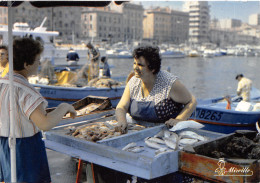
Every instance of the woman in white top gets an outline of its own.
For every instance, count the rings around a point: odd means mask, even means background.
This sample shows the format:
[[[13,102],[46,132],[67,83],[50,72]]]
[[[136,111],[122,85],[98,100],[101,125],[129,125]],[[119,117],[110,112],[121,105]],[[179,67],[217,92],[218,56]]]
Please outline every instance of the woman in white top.
[[[16,150],[17,178],[17,182],[32,182],[36,183],[51,182],[48,164],[44,142],[42,140],[41,130],[46,131],[56,126],[66,113],[71,113],[71,117],[75,117],[76,112],[72,105],[65,103],[60,104],[55,110],[47,114],[45,110],[47,102],[42,96],[34,87],[30,85],[27,79],[30,76],[36,74],[40,63],[40,56],[43,50],[41,43],[30,38],[21,38],[15,40],[13,45],[14,75],[14,92],[15,102],[14,106],[15,114],[14,118],[15,122]],[[9,101],[10,93],[10,87],[8,82],[9,74],[7,74],[4,78],[0,78],[0,181],[11,182],[10,155],[8,144],[8,138],[10,134],[10,105]]]

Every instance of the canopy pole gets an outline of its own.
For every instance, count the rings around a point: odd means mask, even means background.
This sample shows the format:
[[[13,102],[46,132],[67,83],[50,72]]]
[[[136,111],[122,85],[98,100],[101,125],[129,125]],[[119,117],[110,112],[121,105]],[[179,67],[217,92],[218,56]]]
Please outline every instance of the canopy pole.
[[[9,143],[10,150],[11,164],[11,182],[17,182],[16,162],[16,140],[15,133],[14,108],[14,86],[13,81],[14,83],[13,76],[13,37],[12,33],[13,21],[13,15],[12,2],[10,1],[8,1],[8,47],[8,55],[9,63],[9,80],[10,96],[10,100],[9,98],[10,104],[10,126]]]

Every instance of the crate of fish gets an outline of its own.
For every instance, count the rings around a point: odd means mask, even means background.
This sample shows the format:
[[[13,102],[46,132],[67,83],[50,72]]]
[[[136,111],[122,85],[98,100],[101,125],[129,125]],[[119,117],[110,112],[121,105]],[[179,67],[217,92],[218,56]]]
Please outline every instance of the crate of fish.
[[[110,116],[111,117],[104,116],[100,118],[77,122],[68,124],[68,125],[59,126],[55,128],[50,132],[52,133],[56,133],[62,135],[70,136],[71,137],[88,141],[95,142],[111,138],[118,136],[123,135],[119,131],[117,127],[118,122],[116,120],[114,115]],[[132,133],[137,132],[146,128],[146,126],[130,123],[129,122],[127,126],[128,130],[128,134]]]
[[[257,132],[253,131],[241,130],[237,130],[235,133],[229,134],[211,141],[198,145],[194,146],[193,148],[185,149],[180,153],[180,164],[179,168],[181,172],[182,172],[202,178],[202,179],[217,182],[260,182],[260,137]]]
[[[64,124],[76,122],[86,120],[88,120],[101,117],[104,115],[112,115],[116,112],[112,109],[112,105],[110,99],[107,97],[105,97],[93,96],[90,95],[72,104],[74,107],[77,113],[77,115],[74,119],[69,116],[71,115],[67,114],[67,115],[63,117],[63,119],[60,124],[60,125],[64,125]],[[55,107],[53,108],[49,108],[45,111],[50,112],[55,109]]]
[[[206,141],[214,139],[222,135],[218,133],[192,128],[185,128],[188,126],[193,126],[191,121],[185,121],[175,128],[171,128],[172,132],[163,124],[148,128],[129,130],[127,134],[112,135],[109,139],[105,137],[101,139],[96,139],[103,136],[105,130],[112,128],[114,122],[112,117],[103,119],[103,122],[109,123],[109,125],[102,123],[100,127],[94,126],[99,122],[95,121],[91,123],[84,125],[80,133],[79,126],[72,130],[67,128],[56,129],[55,131],[46,133],[46,137],[47,141],[55,142],[52,148],[58,151],[63,151],[56,149],[61,145],[66,147],[66,153],[71,152],[71,156],[76,156],[99,165],[140,177],[146,179],[152,179],[178,171],[178,164],[179,160],[178,155],[179,151],[185,147],[192,146],[196,144],[204,143]],[[88,127],[101,130],[97,134],[84,127]],[[137,124],[131,124],[133,127]],[[91,137],[86,136],[88,133]],[[113,122],[107,122],[111,120]],[[93,143],[94,140],[97,143]]]

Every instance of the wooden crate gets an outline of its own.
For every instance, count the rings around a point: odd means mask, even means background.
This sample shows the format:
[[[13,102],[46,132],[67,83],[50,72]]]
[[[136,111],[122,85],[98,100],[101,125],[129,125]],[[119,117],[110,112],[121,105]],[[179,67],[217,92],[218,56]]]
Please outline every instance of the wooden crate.
[[[217,182],[260,182],[260,160],[254,159],[234,159],[229,158],[219,159],[210,157],[203,154],[203,152],[216,150],[220,146],[235,135],[235,133],[233,133],[206,143],[194,147],[190,149],[185,149],[179,153],[179,170],[184,173],[195,176],[201,178],[205,180]],[[220,166],[226,169],[227,172],[222,174],[217,172],[217,171]],[[237,169],[241,172],[236,172]]]

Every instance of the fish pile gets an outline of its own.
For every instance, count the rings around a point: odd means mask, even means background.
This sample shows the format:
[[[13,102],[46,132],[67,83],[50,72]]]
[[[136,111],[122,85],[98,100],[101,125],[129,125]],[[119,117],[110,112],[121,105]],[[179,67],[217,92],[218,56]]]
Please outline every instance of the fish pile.
[[[118,132],[116,127],[118,123],[116,120],[112,120],[108,121],[102,122],[97,122],[84,125],[77,127],[70,127],[66,129],[70,131],[66,133],[66,134],[74,137],[84,139],[88,141],[97,142],[95,141],[103,140],[121,135],[121,132]],[[137,124],[128,124],[128,128],[129,132],[135,131],[139,131],[145,129],[145,127]]]
[[[193,145],[198,142],[202,141],[206,141],[209,140],[208,138],[189,130],[179,132],[179,133],[172,132],[167,129],[164,129],[155,135],[151,137],[146,137],[144,140],[145,145],[149,148],[155,149],[155,155],[157,155],[168,152],[175,151],[184,147],[188,145]],[[138,153],[144,151],[144,147],[143,146],[139,146],[134,142],[128,144],[121,150]]]
[[[96,110],[102,105],[102,103],[98,104],[99,103],[91,103],[86,106],[78,110],[76,110],[77,116],[88,114],[95,111]],[[70,117],[70,116],[69,112],[65,117]]]

